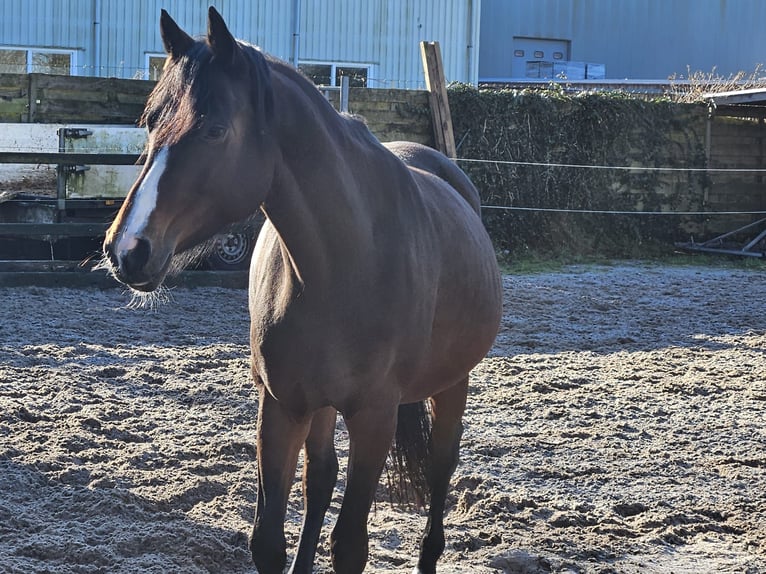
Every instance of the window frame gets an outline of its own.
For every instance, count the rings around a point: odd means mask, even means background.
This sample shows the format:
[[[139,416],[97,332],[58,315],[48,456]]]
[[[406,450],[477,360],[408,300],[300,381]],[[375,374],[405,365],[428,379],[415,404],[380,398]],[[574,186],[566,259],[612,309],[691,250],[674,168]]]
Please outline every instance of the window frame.
[[[25,46],[3,45],[0,48],[1,51],[23,51],[26,55],[25,72],[20,73],[46,73],[44,72],[34,72],[33,54],[63,54],[69,56],[69,76],[77,76],[77,49],[48,48],[33,46]]]
[[[373,72],[375,66],[373,64],[356,62],[327,61],[319,60],[299,60],[298,67],[302,65],[319,66],[329,66],[331,82],[330,86],[316,85],[326,87],[340,87],[339,78],[336,71],[340,68],[356,68],[366,70],[366,76],[365,87],[369,88],[374,87]]]
[[[167,54],[163,52],[144,52],[144,65],[143,75],[142,79],[154,81],[158,81],[163,69],[159,69],[159,75],[155,78],[152,77],[152,68],[151,63],[152,59],[162,59],[164,66],[164,62],[167,58]]]

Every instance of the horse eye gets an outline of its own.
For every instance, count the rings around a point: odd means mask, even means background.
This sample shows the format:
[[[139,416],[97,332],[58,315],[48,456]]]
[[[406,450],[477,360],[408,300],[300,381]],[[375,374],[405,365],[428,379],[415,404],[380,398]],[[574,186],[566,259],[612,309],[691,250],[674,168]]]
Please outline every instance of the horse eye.
[[[206,129],[204,136],[206,139],[213,140],[217,140],[223,138],[226,133],[226,127],[219,125],[212,125]]]
[[[152,116],[148,116],[144,121],[144,126],[149,133],[153,132],[156,126],[156,117]]]

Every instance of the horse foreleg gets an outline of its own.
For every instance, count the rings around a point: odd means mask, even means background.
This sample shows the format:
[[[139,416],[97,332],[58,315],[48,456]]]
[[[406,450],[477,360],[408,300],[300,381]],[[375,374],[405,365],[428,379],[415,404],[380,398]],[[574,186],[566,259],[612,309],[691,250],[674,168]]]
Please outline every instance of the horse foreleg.
[[[381,472],[391,445],[396,426],[397,405],[391,405],[389,409],[381,405],[358,410],[352,417],[346,419],[349,436],[349,450],[347,480],[343,501],[339,516],[331,536],[332,561],[335,572],[339,574],[357,574],[363,571],[368,555],[367,519],[375,494]]]
[[[467,378],[456,385],[432,397],[431,402],[432,425],[431,446],[432,460],[428,477],[431,495],[428,521],[422,541],[421,552],[415,574],[435,574],[436,564],[445,547],[443,520],[444,509],[450,480],[458,462],[460,440],[462,433],[462,417],[466,403],[468,380]]]
[[[319,537],[325,514],[329,506],[332,494],[337,478],[338,464],[334,446],[334,439],[337,411],[330,406],[317,412],[312,419],[310,431],[305,443],[305,452],[303,476],[304,504],[304,515],[298,550],[290,572],[292,574],[311,573]]]
[[[257,432],[258,478],[257,511],[250,546],[255,564],[261,574],[282,574],[286,561],[286,542],[284,532],[284,522],[288,497],[295,475],[298,453],[308,433],[310,419],[298,420],[285,411],[261,384],[259,395],[259,415]]]

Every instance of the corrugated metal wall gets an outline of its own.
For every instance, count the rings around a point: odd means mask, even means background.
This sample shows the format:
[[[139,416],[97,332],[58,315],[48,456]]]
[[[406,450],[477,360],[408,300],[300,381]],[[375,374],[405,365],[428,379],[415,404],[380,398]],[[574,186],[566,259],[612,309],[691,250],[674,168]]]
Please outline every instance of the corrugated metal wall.
[[[42,48],[75,50],[75,63],[79,66],[88,66],[91,44],[92,0],[0,0],[0,46],[22,47],[32,45]]]
[[[458,2],[447,0],[383,0],[383,8],[385,15],[382,19],[385,27],[382,33],[385,56],[385,69],[381,71],[385,80],[389,78],[395,80],[401,78],[416,82],[418,86],[408,85],[392,87],[424,87],[419,41],[439,41],[447,80],[475,83],[477,79],[477,69],[472,47],[478,38],[478,15],[480,0],[465,0]]]
[[[397,87],[424,87],[418,43],[421,39],[440,41],[448,80],[477,81],[477,53],[469,47],[477,42],[479,0],[301,0],[300,60],[338,63],[359,63],[373,65],[370,75],[373,85]],[[79,74],[132,78],[146,72],[147,53],[162,53],[162,47],[158,29],[160,9],[164,7],[189,34],[199,35],[205,32],[207,9],[212,0],[0,0],[0,46],[29,46],[75,50]],[[286,60],[290,58],[292,39],[291,19],[293,4],[292,0],[216,0],[215,4],[236,37],[258,44],[266,51]]]
[[[687,74],[687,68],[709,72],[715,67],[718,74],[726,76],[742,71],[754,71],[756,64],[766,62],[766,35],[762,30],[766,17],[766,2],[760,0],[483,0],[480,60],[480,78],[509,78],[514,37],[543,38],[571,41],[570,60],[605,63],[607,78],[664,80],[673,74]]]
[[[185,30],[195,36],[205,33],[209,0],[0,0],[2,15],[0,22],[0,47],[9,46],[66,49],[75,51],[79,74],[131,78],[146,71],[146,53],[163,53],[159,30],[159,15],[162,8],[166,9]],[[284,0],[253,2],[246,0],[218,0],[215,5],[222,13],[235,36],[261,46],[268,51],[285,58],[289,56],[292,33],[290,26],[291,2]]]
[[[333,61],[352,63],[380,64],[381,54],[381,44],[380,31],[382,27],[381,19],[383,0],[371,0],[367,2],[361,2],[354,0],[313,0],[308,7],[304,1],[300,30],[301,39],[300,54],[302,60]]]
[[[472,44],[478,39],[478,11],[481,0],[312,0],[309,9],[304,6],[301,27],[301,60],[330,61],[371,65],[370,78],[373,85],[381,87],[412,88],[424,88],[424,83],[419,43],[424,40],[440,42],[447,81],[475,82],[477,78],[477,54],[473,54]],[[477,13],[471,18],[473,9]]]
[[[110,67],[106,74],[103,69],[101,75],[112,75],[120,77],[132,77],[138,72],[146,69],[146,53],[164,53],[159,32],[159,17],[161,9],[167,10],[178,24],[191,35],[197,36],[205,34],[207,22],[207,11],[211,0],[147,0],[127,2],[123,0],[101,0],[101,15],[102,39],[101,61],[103,67]],[[266,50],[284,57],[289,53],[291,33],[290,28],[290,2],[282,1],[258,2],[227,0],[217,0],[216,7],[223,15],[231,31],[236,37],[261,46]]]
[[[753,70],[757,63],[766,62],[766,36],[760,29],[766,20],[766,2],[756,0],[301,0],[301,60],[371,64],[371,77],[379,86],[422,87],[422,72],[418,47],[419,40],[439,40],[448,80],[476,81],[480,58],[481,77],[509,77],[514,36],[570,40],[572,60],[605,63],[607,78],[662,79],[691,70],[716,71],[723,75]],[[162,52],[158,29],[159,8],[166,8],[190,34],[204,33],[208,0],[0,0],[0,46],[27,46],[74,50],[79,74],[92,75],[98,65],[98,74],[130,78],[146,68],[146,54]],[[292,0],[219,0],[215,2],[236,36],[247,40],[284,59],[290,58]],[[476,49],[481,7],[481,51]]]
[[[26,45],[30,38],[40,39],[40,47],[86,49],[89,35],[91,0],[42,0],[38,1],[20,0],[1,0],[0,5],[3,14],[0,18],[0,43],[7,45]]]

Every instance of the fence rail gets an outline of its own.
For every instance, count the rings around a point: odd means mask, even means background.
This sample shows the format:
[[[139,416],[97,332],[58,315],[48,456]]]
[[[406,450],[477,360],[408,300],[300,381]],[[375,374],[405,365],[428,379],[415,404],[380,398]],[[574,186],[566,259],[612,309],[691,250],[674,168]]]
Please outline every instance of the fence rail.
[[[0,223],[0,236],[18,236],[22,237],[33,236],[70,237],[95,237],[102,236],[108,227],[108,223]]]
[[[141,115],[147,98],[154,85],[152,81],[37,74],[0,74],[0,122],[49,123],[135,124]]]
[[[111,211],[120,206],[122,200],[110,198],[101,200],[87,199],[66,199],[59,183],[56,197],[27,200],[8,200],[3,203],[20,204],[24,207],[48,205],[55,211],[56,221],[34,222],[0,222],[0,237],[96,237],[103,235],[107,227],[107,222],[73,222],[61,221],[62,213],[68,208],[76,208],[80,206],[90,209],[96,207]],[[82,164],[97,165],[132,165],[143,162],[143,156],[139,154],[113,153],[24,152],[0,151],[0,164],[56,164],[59,170]]]
[[[143,154],[107,153],[82,153],[60,152],[16,152],[0,151],[0,163],[11,164],[54,164],[67,166],[84,164],[105,165],[135,165],[143,162]]]

